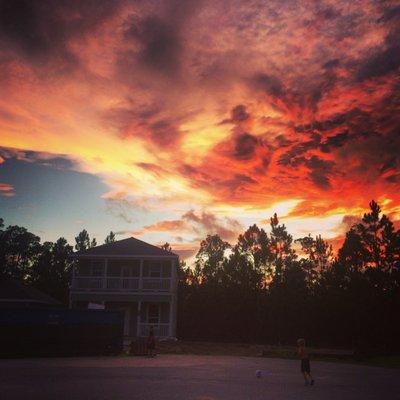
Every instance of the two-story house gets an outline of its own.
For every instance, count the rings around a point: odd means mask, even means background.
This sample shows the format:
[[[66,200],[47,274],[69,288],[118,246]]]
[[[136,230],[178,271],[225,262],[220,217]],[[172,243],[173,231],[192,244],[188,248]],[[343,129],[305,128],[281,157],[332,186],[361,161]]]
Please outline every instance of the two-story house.
[[[177,296],[177,277],[178,255],[132,237],[130,238],[99,246],[75,253],[75,263],[70,294],[70,307],[75,308],[86,308],[96,305],[107,310],[120,310],[124,312],[124,335],[131,338],[147,336],[149,327],[153,326],[155,335],[159,337],[176,337]]]

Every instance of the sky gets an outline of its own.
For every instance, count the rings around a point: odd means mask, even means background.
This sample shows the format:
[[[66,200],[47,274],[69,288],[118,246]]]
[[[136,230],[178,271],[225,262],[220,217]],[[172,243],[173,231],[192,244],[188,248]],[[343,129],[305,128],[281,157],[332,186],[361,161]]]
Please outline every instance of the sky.
[[[73,244],[75,235],[84,228],[101,243],[111,229],[121,238],[133,236],[157,245],[167,241],[184,258],[192,257],[205,235],[217,233],[231,243],[253,222],[268,230],[269,219],[275,211],[295,238],[319,233],[338,248],[347,229],[367,210],[369,202],[374,198],[397,225],[400,221],[400,3],[396,1],[306,1],[284,0],[258,1],[154,1],[0,0],[0,215],[7,224],[23,225],[46,241],[64,236]]]

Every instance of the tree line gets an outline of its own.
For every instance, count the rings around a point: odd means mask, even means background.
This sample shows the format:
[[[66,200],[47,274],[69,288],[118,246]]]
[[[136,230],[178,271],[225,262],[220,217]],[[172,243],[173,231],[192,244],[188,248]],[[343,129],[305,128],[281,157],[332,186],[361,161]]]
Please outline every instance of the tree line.
[[[26,228],[14,225],[4,227],[4,220],[0,218],[0,278],[5,277],[15,279],[30,285],[48,294],[66,305],[68,304],[69,292],[69,286],[71,281],[73,262],[72,254],[74,250],[73,246],[69,245],[66,239],[62,237],[54,242],[46,241],[41,243],[40,238],[27,230]],[[83,229],[75,238],[75,251],[81,251],[96,246],[97,243],[95,238],[91,239],[87,231]],[[104,242],[109,243],[115,241],[115,234],[111,231]]]
[[[294,240],[275,214],[270,220],[270,229],[269,233],[256,225],[251,226],[239,236],[236,244],[232,246],[217,235],[209,235],[201,243],[192,268],[180,263],[178,330],[180,336],[188,339],[286,344],[294,344],[297,337],[306,337],[314,346],[327,346],[350,347],[364,353],[399,351],[400,326],[399,322],[400,300],[400,230],[396,230],[389,218],[382,214],[378,204],[372,200],[369,210],[358,223],[354,224],[346,234],[343,245],[335,256],[331,246],[319,236],[315,237],[308,236]]]
[[[271,219],[269,232],[253,224],[239,237],[233,246],[216,235],[208,235],[201,243],[193,266],[181,262],[178,269],[178,336],[185,339],[286,344],[293,343],[297,337],[304,336],[315,346],[339,346],[356,348],[362,351],[392,352],[400,349],[400,326],[398,322],[400,307],[400,233],[387,216],[383,215],[378,204],[372,200],[369,212],[347,232],[342,246],[336,255],[324,238],[308,236],[294,240],[275,214]],[[20,226],[5,226],[0,218],[0,276],[6,276],[26,282],[67,304],[73,262],[72,257],[74,249],[64,237],[52,242],[41,243],[39,237]],[[75,238],[75,250],[80,251],[97,245],[96,240],[91,239],[87,231],[83,230]],[[115,242],[115,234],[111,231],[104,243]],[[171,251],[171,247],[166,243],[162,248]]]

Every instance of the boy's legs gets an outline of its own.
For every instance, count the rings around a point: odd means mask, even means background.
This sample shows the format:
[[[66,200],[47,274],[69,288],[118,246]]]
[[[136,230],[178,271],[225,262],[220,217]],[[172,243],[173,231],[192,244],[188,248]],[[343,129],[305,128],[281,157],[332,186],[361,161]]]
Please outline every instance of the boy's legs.
[[[310,372],[305,373],[307,374],[307,377],[310,383],[310,385],[314,385],[314,378],[313,380],[312,376]]]
[[[303,374],[305,380],[305,384],[308,385],[308,384],[312,385],[314,384],[314,380],[311,375],[310,368],[310,363],[309,359],[303,359],[301,363],[301,370]]]

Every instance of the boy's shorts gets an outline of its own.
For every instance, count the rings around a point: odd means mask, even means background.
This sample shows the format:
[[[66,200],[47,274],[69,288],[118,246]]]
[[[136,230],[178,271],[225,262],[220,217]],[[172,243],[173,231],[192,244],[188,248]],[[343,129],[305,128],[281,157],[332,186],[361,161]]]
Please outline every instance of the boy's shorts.
[[[304,372],[306,373],[310,373],[310,360],[308,359],[302,359],[301,362],[301,372],[304,373]]]

